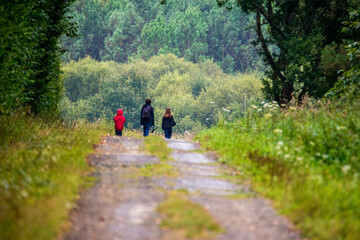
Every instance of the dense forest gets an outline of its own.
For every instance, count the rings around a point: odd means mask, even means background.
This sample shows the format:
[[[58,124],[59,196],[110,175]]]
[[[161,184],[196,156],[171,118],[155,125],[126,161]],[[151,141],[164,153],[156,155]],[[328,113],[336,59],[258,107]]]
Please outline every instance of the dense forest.
[[[131,1],[127,0],[119,1],[113,0],[105,1],[91,0],[84,1],[80,0],[75,3],[69,13],[79,25],[78,38],[63,38],[63,47],[68,50],[63,57],[64,61],[77,60],[88,55],[97,60],[112,60],[118,62],[126,63],[129,59],[140,58],[147,60],[152,56],[167,53],[172,53],[189,61],[196,63],[212,58],[225,72],[245,71],[262,67],[261,61],[252,43],[255,39],[255,33],[250,27],[255,24],[254,15],[247,15],[241,11],[229,11],[224,8],[219,8],[215,1],[202,0],[198,1],[183,0],[179,1],[169,1],[163,5],[158,2],[147,0]]]

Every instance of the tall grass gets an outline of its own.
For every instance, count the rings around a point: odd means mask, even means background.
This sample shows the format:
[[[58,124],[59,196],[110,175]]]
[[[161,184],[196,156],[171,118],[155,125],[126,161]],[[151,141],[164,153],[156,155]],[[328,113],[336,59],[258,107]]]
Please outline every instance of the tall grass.
[[[268,197],[274,199],[275,206],[292,219],[302,231],[304,235],[314,240],[342,239],[351,240],[360,239],[360,183],[359,179],[360,167],[360,141],[359,137],[360,125],[360,104],[359,100],[347,101],[323,102],[307,103],[301,107],[291,107],[283,111],[274,103],[263,103],[258,106],[253,106],[245,117],[232,121],[222,118],[218,126],[201,133],[198,137],[205,146],[217,150],[221,156],[221,160],[242,172],[244,180],[250,178],[255,189]]]
[[[68,211],[74,206],[74,202],[78,196],[79,189],[89,183],[87,173],[91,170],[85,160],[86,155],[92,151],[92,145],[100,140],[101,136],[108,132],[100,123],[96,124],[77,123],[72,126],[66,126],[59,122],[53,121],[49,122],[20,114],[16,116],[0,116],[0,235],[0,239],[52,239],[62,230],[66,229],[66,222]]]

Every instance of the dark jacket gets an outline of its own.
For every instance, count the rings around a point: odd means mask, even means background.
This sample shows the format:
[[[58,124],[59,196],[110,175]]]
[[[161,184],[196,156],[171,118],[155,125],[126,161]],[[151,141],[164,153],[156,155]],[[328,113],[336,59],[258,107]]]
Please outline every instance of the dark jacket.
[[[162,120],[162,128],[163,130],[167,128],[171,128],[177,124],[175,123],[173,115],[170,117],[163,117]]]
[[[116,130],[122,131],[123,129],[124,124],[126,121],[125,116],[124,118],[122,109],[118,109],[117,111],[117,115],[114,117],[115,127]]]
[[[145,104],[144,104],[141,110],[140,119],[141,117],[140,123],[142,126],[144,122],[151,122],[154,127],[154,111],[153,107],[149,104]],[[150,110],[150,119],[143,119],[143,111],[144,107],[150,106],[148,105],[150,105],[151,109]]]

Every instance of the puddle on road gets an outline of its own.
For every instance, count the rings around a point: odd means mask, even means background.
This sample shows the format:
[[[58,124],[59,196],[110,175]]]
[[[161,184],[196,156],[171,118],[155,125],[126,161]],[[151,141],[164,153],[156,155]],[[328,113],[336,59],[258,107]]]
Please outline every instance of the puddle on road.
[[[245,186],[239,185],[235,185],[227,181],[223,180],[208,178],[198,178],[181,177],[174,179],[167,179],[161,178],[154,180],[154,183],[161,188],[169,190],[186,190],[189,192],[198,192],[203,194],[221,196],[227,196],[234,195],[242,193],[247,193],[250,191]]]
[[[219,167],[211,165],[197,164],[190,164],[178,162],[173,161],[173,162],[168,163],[178,168],[178,170],[181,174],[186,175],[205,176],[220,176],[221,174]]]
[[[179,162],[188,163],[201,164],[214,163],[215,161],[210,159],[203,154],[199,153],[183,153],[173,152],[171,155],[174,160]]]
[[[174,150],[183,151],[189,151],[198,150],[199,148],[199,144],[189,142],[178,140],[166,140],[167,144],[168,147]]]
[[[151,155],[127,155],[123,154],[125,155],[114,155],[114,160],[115,164],[116,162],[121,164],[124,165],[133,165],[131,164],[139,165],[159,163],[159,159],[155,156]]]
[[[97,156],[96,155],[90,156],[90,161],[93,165],[98,166],[108,167],[129,166],[141,166],[147,164],[154,164],[159,162],[159,160],[156,156],[150,155],[142,155],[124,154],[120,155],[115,153],[116,154],[105,154],[106,158],[104,160],[104,154],[102,157],[101,155]]]

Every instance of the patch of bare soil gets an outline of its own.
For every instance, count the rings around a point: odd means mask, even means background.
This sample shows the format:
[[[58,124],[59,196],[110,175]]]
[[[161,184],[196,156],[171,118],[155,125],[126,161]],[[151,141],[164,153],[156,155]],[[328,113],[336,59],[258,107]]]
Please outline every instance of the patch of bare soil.
[[[96,146],[96,152],[88,157],[90,164],[96,166],[96,174],[98,180],[94,187],[84,192],[78,202],[70,217],[71,229],[62,239],[67,240],[152,240],[181,239],[175,235],[171,236],[171,231],[161,229],[159,225],[160,219],[156,211],[156,206],[165,199],[167,190],[186,189],[189,193],[189,199],[204,206],[226,231],[218,235],[216,239],[227,240],[301,240],[300,235],[289,221],[275,212],[270,201],[257,197],[252,197],[237,199],[228,197],[241,194],[247,195],[252,193],[248,186],[239,184],[221,177],[227,170],[208,154],[197,152],[200,148],[199,144],[177,140],[167,140],[168,147],[173,149],[172,156],[174,160],[168,162],[175,167],[180,175],[176,177],[166,177],[162,176],[144,177],[133,175],[136,170],[148,164],[159,164],[159,159],[142,150],[143,139],[131,139],[112,136],[104,138],[100,144]]]

